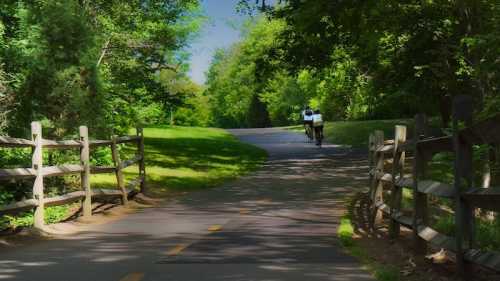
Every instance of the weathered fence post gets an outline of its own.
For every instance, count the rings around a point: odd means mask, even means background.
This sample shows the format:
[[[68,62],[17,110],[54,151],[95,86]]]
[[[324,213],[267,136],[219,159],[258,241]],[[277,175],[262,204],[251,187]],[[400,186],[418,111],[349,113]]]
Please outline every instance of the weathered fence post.
[[[140,137],[138,144],[137,150],[139,155],[140,155],[139,165],[139,178],[141,179],[140,188],[140,193],[144,193],[146,189],[146,176],[145,163],[144,142],[144,136],[143,129],[142,127],[138,127],[136,131],[137,132],[137,136]]]
[[[456,255],[457,267],[457,272],[466,279],[469,272],[466,262],[464,258],[465,252],[468,248],[472,248],[474,236],[474,210],[467,202],[462,199],[462,193],[472,187],[473,181],[472,158],[472,145],[461,140],[458,132],[461,126],[470,126],[472,123],[473,102],[471,96],[459,96],[455,98],[453,106],[453,121],[455,160],[454,170],[455,206],[455,223],[456,229],[455,233],[457,253]],[[467,244],[464,248],[464,239]]]
[[[399,146],[406,141],[406,126],[395,126],[395,135],[393,157],[392,175],[391,190],[391,217],[389,229],[390,237],[395,239],[400,233],[400,224],[394,218],[394,216],[400,213],[402,201],[402,192],[403,188],[396,185],[396,180],[404,178],[405,155],[405,151],[398,151]]]
[[[81,146],[80,151],[80,159],[83,170],[81,173],[81,187],[85,192],[85,197],[83,203],[83,214],[84,218],[88,218],[92,216],[92,203],[91,196],[92,198],[92,193],[90,185],[90,163],[89,165],[90,151],[89,145],[88,128],[85,126],[80,126],[79,129]]]
[[[117,144],[117,141],[118,137],[113,135],[112,140],[112,157],[115,164],[116,169],[115,172],[117,180],[117,185],[119,189],[122,193],[122,204],[124,205],[128,204],[128,193],[125,187],[125,185],[123,173],[122,168],[122,164]]]
[[[33,187],[33,196],[36,201],[37,199],[37,207],[35,208],[34,219],[34,227],[37,229],[43,229],[45,224],[44,219],[44,201],[43,160],[43,146],[42,131],[42,127],[40,122],[31,122],[31,129],[32,141],[34,142],[35,146],[32,157],[32,168],[35,170],[36,174]]]
[[[382,211],[378,209],[378,205],[383,202],[383,184],[380,179],[380,175],[383,175],[384,165],[384,157],[383,153],[378,153],[376,150],[384,145],[384,135],[383,131],[375,131],[374,136],[374,159],[375,169],[372,170],[373,176],[373,180],[371,184],[371,192],[370,196],[372,203],[372,212],[370,221],[372,229],[375,229],[375,225],[381,221],[383,217]]]
[[[428,161],[428,157],[425,152],[419,149],[418,145],[418,141],[426,137],[425,136],[427,131],[427,117],[423,114],[417,114],[415,118],[414,145],[413,175],[413,185],[414,205],[413,228],[413,235],[415,251],[418,254],[425,254],[427,251],[427,242],[419,236],[419,226],[428,226],[428,206],[427,195],[419,192],[418,185],[419,179],[425,178]]]

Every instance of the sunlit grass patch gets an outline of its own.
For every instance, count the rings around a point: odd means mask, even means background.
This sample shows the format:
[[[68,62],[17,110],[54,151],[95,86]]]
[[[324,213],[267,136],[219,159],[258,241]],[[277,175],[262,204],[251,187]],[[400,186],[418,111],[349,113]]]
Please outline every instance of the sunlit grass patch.
[[[190,190],[211,187],[215,186],[227,180],[232,179],[255,169],[266,159],[266,153],[262,149],[240,142],[234,137],[222,129],[190,127],[181,127],[161,126],[163,127],[148,128],[144,129],[145,139],[146,169],[147,183],[150,193],[157,195],[161,195],[166,192],[174,190]],[[92,185],[97,187],[116,188],[116,179],[114,174],[106,174],[102,175],[93,175],[91,181]],[[127,181],[138,176],[138,166],[130,166],[123,172]],[[134,147],[123,147],[122,152],[124,158],[130,158],[135,151]]]
[[[341,221],[340,225],[338,229],[338,235],[342,244],[346,247],[352,246],[353,242],[354,229],[349,218],[345,217],[341,219]]]
[[[342,245],[347,251],[351,255],[357,258],[368,271],[379,281],[400,281],[400,272],[397,267],[384,265],[379,263],[372,259],[366,249],[357,244],[354,237],[355,233],[350,214],[348,213],[341,218],[340,224],[337,230],[337,235]]]
[[[358,148],[361,147],[367,147],[369,135],[376,130],[380,130],[384,131],[385,139],[392,139],[394,136],[394,129],[396,125],[404,125],[408,126],[408,131],[411,132],[411,126],[413,125],[413,121],[409,119],[396,119],[392,120],[378,120],[356,121],[345,121],[325,122],[324,134],[327,141],[334,144],[347,145]],[[294,131],[303,132],[303,126],[294,126],[287,128]]]

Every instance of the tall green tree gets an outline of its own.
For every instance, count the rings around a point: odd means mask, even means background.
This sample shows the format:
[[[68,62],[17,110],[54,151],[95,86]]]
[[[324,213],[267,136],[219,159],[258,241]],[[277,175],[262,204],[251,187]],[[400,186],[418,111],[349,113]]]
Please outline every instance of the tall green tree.
[[[54,128],[53,133],[60,136],[76,130],[75,121],[89,125],[93,130],[105,134],[113,130],[123,131],[136,123],[144,121],[139,113],[143,108],[154,104],[160,108],[172,100],[169,90],[161,84],[160,73],[166,68],[181,73],[187,72],[183,50],[203,21],[197,0],[160,1],[108,1],[100,0],[90,1],[70,0],[66,1],[48,0],[33,1],[21,0],[4,0],[0,6],[0,61],[9,78],[9,85],[14,98],[2,112],[8,112],[9,128],[11,133],[19,135],[21,128],[27,128],[33,119],[44,120],[46,125]]]

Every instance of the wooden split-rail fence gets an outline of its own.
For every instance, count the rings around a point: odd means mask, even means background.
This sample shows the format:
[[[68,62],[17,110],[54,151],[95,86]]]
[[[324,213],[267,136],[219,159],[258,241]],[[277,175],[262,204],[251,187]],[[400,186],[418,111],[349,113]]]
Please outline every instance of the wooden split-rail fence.
[[[144,138],[142,128],[138,128],[136,136],[114,136],[109,140],[89,140],[88,128],[84,125],[79,128],[80,140],[71,140],[57,141],[44,139],[42,135],[42,127],[40,122],[32,122],[31,127],[31,140],[10,137],[0,136],[0,147],[13,148],[32,148],[32,164],[31,168],[0,169],[0,181],[25,179],[29,178],[34,179],[33,188],[33,198],[0,207],[0,215],[13,214],[34,209],[34,228],[43,229],[44,225],[44,207],[63,205],[82,200],[83,217],[87,218],[92,216],[92,200],[100,198],[121,198],[123,204],[127,204],[129,197],[139,192],[143,192],[145,188]],[[49,177],[68,175],[69,174],[80,174],[81,184],[81,190],[50,198],[45,198],[44,185],[44,178]],[[80,151],[80,164],[66,164],[58,166],[44,166],[43,159],[43,152],[47,149],[74,149]],[[90,166],[90,149],[105,146],[111,147],[114,166]],[[91,189],[90,175],[103,173],[115,173],[117,181],[117,189]],[[123,161],[120,157],[118,145],[125,143],[137,143],[137,154],[131,159]],[[122,169],[136,164],[139,168],[139,177],[126,185]]]
[[[500,144],[500,114],[476,124],[472,124],[472,101],[469,97],[461,96],[454,99],[453,126],[453,134],[436,137],[430,136],[425,115],[416,115],[413,139],[407,139],[407,128],[403,126],[396,126],[394,140],[384,140],[383,131],[377,131],[369,136],[370,157],[370,198],[372,203],[371,226],[375,229],[385,215],[390,221],[389,232],[391,238],[399,237],[401,225],[413,231],[414,250],[420,254],[425,254],[429,243],[438,248],[445,249],[456,254],[457,273],[466,277],[470,271],[470,265],[475,264],[500,272],[500,253],[478,249],[474,238],[476,215],[476,209],[500,212],[500,188],[486,188],[474,186],[473,179],[473,145]],[[455,222],[455,237],[450,237],[440,233],[431,227],[429,221],[429,196],[452,200]],[[454,183],[449,184],[428,179],[428,165],[434,155],[441,152],[449,152],[454,154]],[[413,196],[413,204],[410,216],[402,210],[403,189],[411,189]],[[411,167],[405,167],[406,159],[408,153],[412,155]],[[388,200],[384,200],[384,186],[389,196]],[[392,165],[384,165],[388,162]]]

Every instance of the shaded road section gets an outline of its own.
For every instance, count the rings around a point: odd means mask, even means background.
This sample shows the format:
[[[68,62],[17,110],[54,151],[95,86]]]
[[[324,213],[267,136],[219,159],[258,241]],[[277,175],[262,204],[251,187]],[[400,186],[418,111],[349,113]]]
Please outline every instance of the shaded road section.
[[[89,226],[76,235],[68,236],[5,250],[0,255],[0,280],[23,280],[80,281],[99,280],[122,281],[164,280],[183,281],[329,281],[362,281],[375,280],[364,271],[356,260],[343,253],[336,237],[336,230],[343,213],[346,195],[357,191],[366,184],[366,161],[344,148],[327,144],[321,149],[306,141],[303,135],[276,129],[249,129],[230,131],[241,140],[260,146],[268,151],[269,159],[259,171],[218,188],[192,193],[169,201],[159,207],[145,209],[116,221],[103,225]]]

